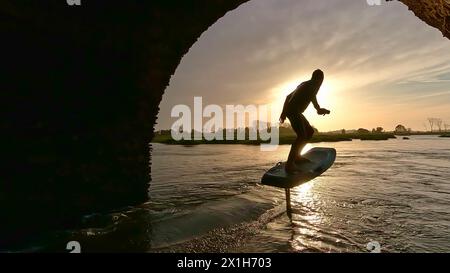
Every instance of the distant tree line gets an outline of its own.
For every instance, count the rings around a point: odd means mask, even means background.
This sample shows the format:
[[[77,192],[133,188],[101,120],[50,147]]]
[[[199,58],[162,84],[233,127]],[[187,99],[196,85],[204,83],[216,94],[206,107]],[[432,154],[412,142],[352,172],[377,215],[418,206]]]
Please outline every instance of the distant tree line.
[[[424,122],[425,131],[436,132],[449,132],[450,128],[450,124],[445,123],[441,118],[427,118],[428,124]],[[377,127],[370,130],[364,128],[360,128],[356,130],[349,130],[343,129],[339,131],[333,131],[333,133],[337,133],[346,134],[355,132],[359,134],[370,134],[368,133],[377,134],[381,134],[386,132],[383,127]],[[408,128],[401,124],[399,124],[394,128],[394,133],[399,134],[409,134],[413,132],[411,128]],[[294,131],[289,123],[285,123],[279,126],[281,135],[291,133]],[[245,130],[245,134],[248,135],[250,130],[255,128],[253,127],[245,127],[247,128],[231,129],[224,129],[220,128],[219,131],[227,132],[225,131],[234,131],[241,130]],[[171,130],[161,130],[156,133],[164,135],[171,133]],[[268,130],[270,131],[271,127],[271,123],[267,123]],[[315,133],[319,133],[319,130],[313,126]],[[180,130],[184,130],[181,127]],[[192,134],[195,132],[192,130]]]
[[[447,132],[450,127],[450,125],[446,123],[440,118],[428,118],[427,120],[429,124],[430,131],[432,132],[438,130],[436,131],[441,132],[443,131]]]

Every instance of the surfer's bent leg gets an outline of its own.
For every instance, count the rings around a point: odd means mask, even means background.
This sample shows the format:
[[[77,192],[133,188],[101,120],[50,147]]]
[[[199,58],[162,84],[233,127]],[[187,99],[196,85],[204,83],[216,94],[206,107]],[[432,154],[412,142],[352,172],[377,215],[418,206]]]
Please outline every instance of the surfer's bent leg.
[[[306,118],[305,118],[303,114],[300,114],[301,126],[302,131],[305,141],[310,141],[314,134],[314,129],[310,124]]]
[[[314,132],[313,128],[302,114],[290,114],[286,116],[290,121],[293,129],[297,135],[296,141],[292,144],[287,163],[286,164],[286,171],[291,173],[296,171],[295,163],[297,162],[307,160],[300,156],[301,151],[307,143],[307,141],[311,139]]]
[[[309,160],[301,156],[301,152],[305,146],[311,139],[314,133],[314,129],[310,124],[303,114],[300,114],[301,126],[302,137],[302,141],[298,150],[295,154],[296,156],[295,160],[297,163],[302,162],[309,161]]]

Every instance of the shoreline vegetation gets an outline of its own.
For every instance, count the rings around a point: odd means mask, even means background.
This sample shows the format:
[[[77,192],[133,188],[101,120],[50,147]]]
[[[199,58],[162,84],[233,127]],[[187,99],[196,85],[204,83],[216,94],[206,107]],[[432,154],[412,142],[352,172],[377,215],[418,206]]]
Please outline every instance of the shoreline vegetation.
[[[338,133],[333,132],[329,133],[321,133],[316,131],[309,143],[330,142],[335,142],[359,140],[364,141],[382,141],[397,138],[393,132],[352,132],[348,133],[344,132]],[[268,143],[271,141],[264,141],[260,139],[258,134],[257,140],[249,140],[248,133],[248,129],[246,129],[246,136],[245,140],[237,140],[237,130],[234,130],[234,140],[213,140],[209,141],[203,138],[202,140],[183,140],[177,141],[172,138],[170,130],[159,131],[155,133],[155,135],[151,142],[152,143],[158,143],[174,145],[186,145],[217,144],[231,144],[254,145],[259,145],[264,143]],[[295,133],[289,128],[280,128],[279,143],[281,145],[289,145],[293,143],[296,137]],[[225,131],[223,135],[225,136]]]
[[[450,138],[450,133],[446,132],[415,132],[411,131],[407,132],[385,132],[381,130],[378,131],[374,130],[372,132],[363,129],[348,131],[318,132],[317,129],[309,143],[330,142],[335,142],[359,140],[364,141],[383,141],[400,137],[405,140],[409,139],[409,136],[418,135],[434,135],[443,138]],[[184,145],[189,146],[207,144],[230,144],[253,145],[258,145],[271,142],[261,140],[258,135],[257,140],[249,140],[249,129],[246,128],[245,140],[237,140],[237,129],[233,130],[234,136],[234,140],[215,140],[209,141],[205,139],[199,140],[186,140],[177,141],[172,138],[170,130],[165,130],[157,131],[151,143],[158,143],[172,145]],[[290,127],[279,127],[279,145],[289,145],[293,143],[296,137],[296,135]],[[223,130],[223,135],[225,136],[227,130]],[[193,131],[191,135],[193,137]]]

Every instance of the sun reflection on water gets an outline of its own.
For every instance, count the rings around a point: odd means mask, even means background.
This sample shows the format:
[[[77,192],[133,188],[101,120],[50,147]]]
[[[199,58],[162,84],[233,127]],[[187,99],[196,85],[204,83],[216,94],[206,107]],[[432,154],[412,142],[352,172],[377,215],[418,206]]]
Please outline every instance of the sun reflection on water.
[[[320,204],[319,196],[314,193],[315,181],[311,181],[293,189],[293,207],[296,209],[292,219],[292,223],[295,227],[292,235],[291,246],[295,251],[302,252],[328,251],[328,249],[320,243],[322,235],[317,227],[321,225],[325,220],[323,215],[317,205]]]
[[[314,182],[310,181],[312,182],[306,183],[300,186],[295,189],[295,196],[297,197],[297,201],[300,202],[301,202],[301,199],[305,198],[310,192],[313,187]]]

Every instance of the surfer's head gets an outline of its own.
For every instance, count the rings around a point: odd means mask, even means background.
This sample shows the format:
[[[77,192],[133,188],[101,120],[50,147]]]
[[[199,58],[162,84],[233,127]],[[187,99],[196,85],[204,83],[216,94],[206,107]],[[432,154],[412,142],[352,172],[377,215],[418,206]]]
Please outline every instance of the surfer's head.
[[[313,72],[311,80],[316,83],[320,85],[320,83],[321,85],[324,79],[324,74],[322,70],[318,69]]]

